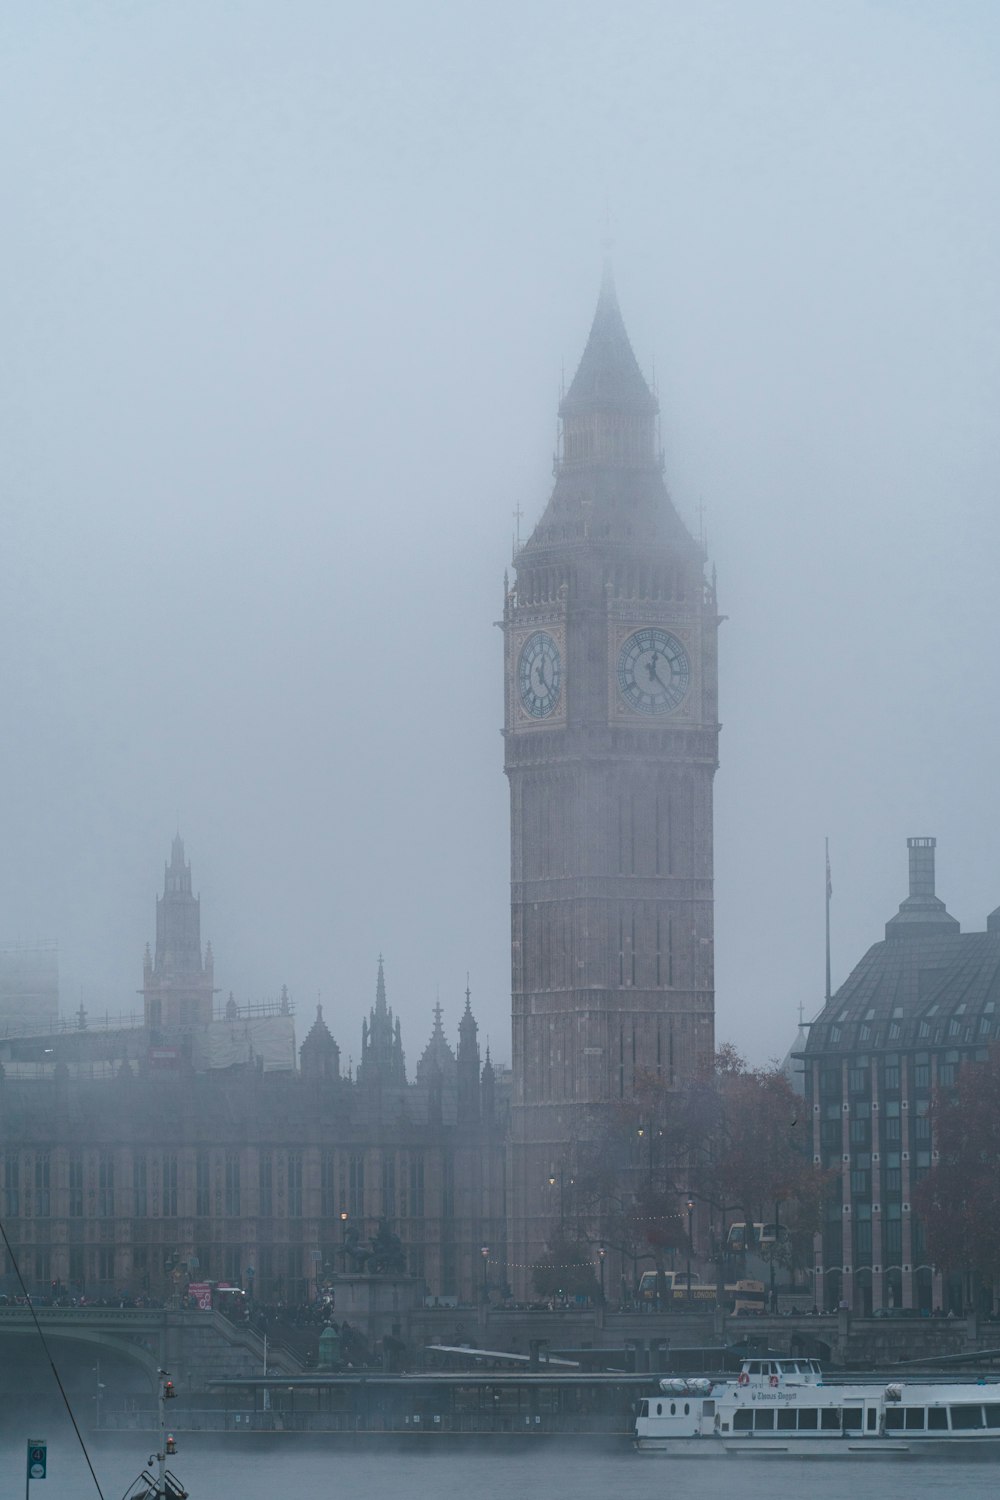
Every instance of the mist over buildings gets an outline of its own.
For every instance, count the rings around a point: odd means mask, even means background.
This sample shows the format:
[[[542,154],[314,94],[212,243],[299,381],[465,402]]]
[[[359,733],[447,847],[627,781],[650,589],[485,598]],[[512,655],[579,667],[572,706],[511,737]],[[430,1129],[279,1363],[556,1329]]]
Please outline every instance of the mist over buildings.
[[[844,4],[835,8],[763,3],[504,6],[384,5],[366,13],[312,3],[20,9],[5,22],[2,426],[5,463],[0,629],[5,708],[0,940],[58,939],[63,1012],[133,1009],[165,856],[181,828],[221,988],[249,1001],[290,989],[304,1021],[318,992],[347,1061],[373,996],[378,953],[412,1060],[424,1043],[439,990],[452,1041],[469,973],[483,1040],[509,1056],[508,806],[502,763],[501,588],[519,508],[526,536],[548,499],[559,385],[579,360],[595,303],[609,212],[620,301],[641,365],[658,383],[668,486],[681,516],[706,539],[720,581],[721,767],[716,783],[717,1032],[760,1060],[786,1050],[798,1016],[823,1000],[823,836],[832,838],[835,985],[906,895],[906,836],[938,837],[937,889],[964,926],[980,926],[1000,897],[993,786],[997,736],[998,195],[1000,17],[990,5]]]

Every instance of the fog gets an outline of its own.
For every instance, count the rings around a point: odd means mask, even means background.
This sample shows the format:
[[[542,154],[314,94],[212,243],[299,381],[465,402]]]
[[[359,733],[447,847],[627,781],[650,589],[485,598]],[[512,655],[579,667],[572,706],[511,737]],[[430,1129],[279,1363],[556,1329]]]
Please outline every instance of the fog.
[[[3,23],[2,443],[5,450],[0,598],[2,671],[0,939],[58,939],[63,1011],[132,1009],[172,834],[183,833],[222,990],[248,1001],[291,989],[303,1037],[318,993],[344,1056],[356,1058],[380,951],[412,1068],[439,992],[453,1043],[468,971],[482,1039],[509,1058],[508,806],[502,762],[501,596],[517,508],[526,535],[548,498],[560,378],[571,376],[590,326],[609,221],[620,300],[640,363],[658,382],[669,488],[692,530],[704,527],[719,579],[722,737],[716,808],[717,1033],[761,1060],[783,1052],[823,995],[823,836],[832,840],[834,983],[839,982],[906,895],[906,836],[938,836],[938,892],[966,927],[1000,904],[1000,832],[997,827],[998,195],[1000,12],[990,3],[685,2],[331,5],[180,0],[168,6],[8,6]]]

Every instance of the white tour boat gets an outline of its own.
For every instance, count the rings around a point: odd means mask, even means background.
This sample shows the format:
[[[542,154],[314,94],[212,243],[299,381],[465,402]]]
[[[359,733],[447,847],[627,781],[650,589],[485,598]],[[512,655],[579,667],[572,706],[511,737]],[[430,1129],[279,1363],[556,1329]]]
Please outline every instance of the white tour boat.
[[[826,1383],[816,1360],[763,1356],[744,1360],[738,1378],[662,1378],[657,1393],[641,1400],[635,1431],[635,1445],[640,1452],[699,1457],[790,1455],[797,1456],[904,1455],[954,1453],[1000,1457],[1000,1382],[899,1381]]]

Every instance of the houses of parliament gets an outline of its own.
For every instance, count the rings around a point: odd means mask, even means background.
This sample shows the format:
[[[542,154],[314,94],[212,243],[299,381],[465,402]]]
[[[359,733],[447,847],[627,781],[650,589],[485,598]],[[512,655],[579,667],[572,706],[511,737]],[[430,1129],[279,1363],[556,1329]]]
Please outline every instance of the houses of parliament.
[[[446,1020],[439,1005],[414,1066],[389,1002],[395,975],[373,956],[374,997],[361,1026],[359,1064],[349,1069],[321,1012],[299,1019],[287,995],[257,1008],[219,1002],[213,952],[201,946],[200,909],[183,843],[174,839],[143,967],[143,1012],[133,1023],[18,1025],[0,1040],[0,1158],[5,1228],[28,1284],[94,1295],[167,1295],[181,1278],[238,1282],[264,1300],[307,1300],[339,1262],[346,1225],[367,1239],[383,1220],[404,1244],[408,1269],[432,1296],[472,1304],[483,1292],[529,1296],[532,1268],[559,1231],[558,1191],[580,1145],[632,1090],[640,1070],[670,1088],[689,1080],[714,1052],[712,786],[718,758],[717,605],[703,550],[676,513],[664,482],[656,400],[636,361],[608,272],[580,363],[559,407],[560,443],[552,492],[529,539],[518,547],[504,588],[503,747],[511,810],[512,1069],[500,1070],[480,1047],[471,993]]]

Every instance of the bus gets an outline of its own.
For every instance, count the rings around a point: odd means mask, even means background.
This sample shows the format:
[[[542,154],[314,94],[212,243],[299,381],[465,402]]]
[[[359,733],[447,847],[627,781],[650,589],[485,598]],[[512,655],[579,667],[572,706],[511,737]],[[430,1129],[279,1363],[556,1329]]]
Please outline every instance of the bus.
[[[667,1270],[662,1272],[664,1293],[668,1306],[677,1304],[716,1305],[718,1299],[716,1284],[701,1282],[692,1274],[689,1288],[686,1273]],[[765,1283],[755,1280],[743,1279],[725,1285],[723,1304],[727,1311],[740,1315],[762,1315],[766,1309]],[[638,1295],[639,1304],[657,1305],[657,1271],[646,1271],[640,1277]]]
[[[755,1251],[764,1250],[767,1254],[776,1242],[783,1244],[787,1241],[788,1232],[785,1226],[769,1222],[755,1222],[752,1226],[752,1241],[750,1247],[746,1243],[746,1222],[735,1222],[728,1227],[727,1246],[730,1253],[742,1253],[748,1249]]]

